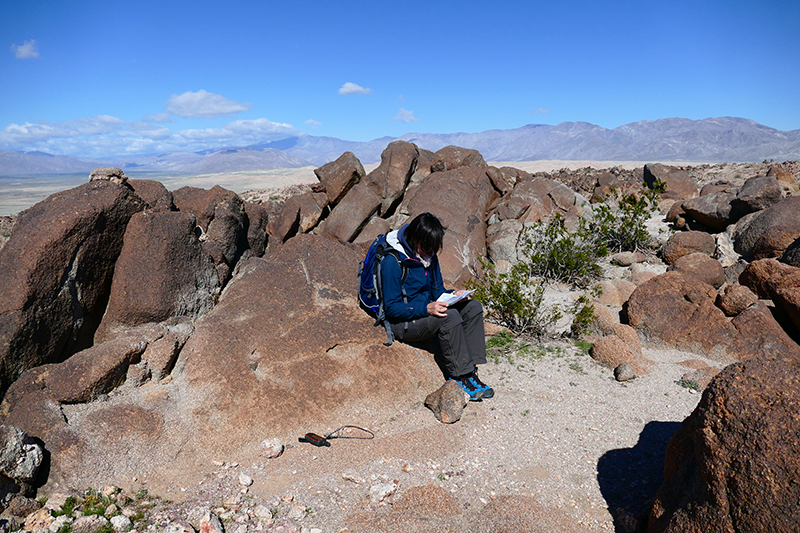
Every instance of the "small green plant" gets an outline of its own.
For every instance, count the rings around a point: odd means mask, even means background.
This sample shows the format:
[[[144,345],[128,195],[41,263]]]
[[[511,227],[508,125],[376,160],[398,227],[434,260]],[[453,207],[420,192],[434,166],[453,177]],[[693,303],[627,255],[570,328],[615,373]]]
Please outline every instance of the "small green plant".
[[[641,194],[629,194],[621,196],[615,206],[604,203],[596,206],[590,223],[591,230],[597,235],[597,239],[611,252],[634,251],[651,248],[650,237],[645,224],[647,220],[658,208],[658,196],[666,190],[666,184],[657,179],[651,188],[645,188]],[[612,194],[617,193],[612,188]]]
[[[437,476],[438,480],[444,482],[447,478],[446,474],[444,472],[440,472]]]
[[[528,416],[530,413],[530,409],[525,409],[527,410],[523,411],[522,416]]]
[[[571,326],[571,333],[573,338],[578,338],[592,331],[594,327],[597,317],[594,306],[589,297],[596,298],[603,293],[599,285],[595,285],[592,289],[589,290],[589,294],[581,294],[576,300],[572,307],[573,320]]]
[[[556,308],[547,309],[543,306],[544,296],[544,285],[535,279],[531,270],[523,263],[513,265],[509,273],[499,273],[493,264],[481,258],[483,276],[479,279],[471,280],[464,285],[468,288],[477,290],[473,296],[483,304],[488,317],[492,319],[515,335],[526,334],[539,337],[547,334],[550,327],[561,318],[560,310]]]
[[[694,380],[690,380],[681,378],[677,383],[681,386],[688,389],[698,391],[702,390],[698,382]]]
[[[521,262],[523,271],[530,277],[539,277],[549,281],[562,281],[578,287],[585,287],[593,280],[598,278],[602,271],[596,261],[608,254],[605,244],[599,240],[585,219],[578,219],[574,232],[569,230],[565,220],[559,213],[549,220],[537,222],[524,230],[521,237],[520,256],[524,258]]]
[[[71,533],[72,531],[72,526],[70,523],[66,523],[61,526],[60,526],[56,532],[57,533]]]
[[[71,516],[76,509],[77,505],[77,499],[71,496],[66,498],[65,502],[60,509],[56,510],[51,513],[54,517],[65,515]]]
[[[575,372],[581,374],[587,374],[587,373],[579,363],[575,362],[571,362],[568,367]]]
[[[583,355],[588,355],[593,345],[592,343],[584,340],[579,339],[574,341],[574,343],[581,353]]]

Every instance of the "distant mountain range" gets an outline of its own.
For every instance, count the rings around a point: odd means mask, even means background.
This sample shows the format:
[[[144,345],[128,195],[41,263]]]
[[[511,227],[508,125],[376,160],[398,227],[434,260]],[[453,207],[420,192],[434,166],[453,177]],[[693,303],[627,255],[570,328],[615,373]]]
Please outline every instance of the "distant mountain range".
[[[363,164],[379,162],[381,153],[390,142],[401,139],[433,152],[450,144],[478,150],[487,161],[567,160],[736,162],[800,160],[800,130],[781,131],[744,118],[723,117],[697,120],[675,118],[636,122],[611,129],[583,122],[569,122],[556,125],[530,125],[508,130],[492,130],[476,133],[433,134],[413,133],[396,138],[385,137],[366,142],[347,141],[335,138],[304,135],[243,147],[222,147],[197,153],[175,152],[147,156],[99,159],[88,159],[34,152],[16,152],[0,151],[0,175],[11,176],[84,172],[102,166],[117,166],[130,171],[147,171],[194,174],[204,174],[317,166],[336,159],[347,150],[353,152]]]

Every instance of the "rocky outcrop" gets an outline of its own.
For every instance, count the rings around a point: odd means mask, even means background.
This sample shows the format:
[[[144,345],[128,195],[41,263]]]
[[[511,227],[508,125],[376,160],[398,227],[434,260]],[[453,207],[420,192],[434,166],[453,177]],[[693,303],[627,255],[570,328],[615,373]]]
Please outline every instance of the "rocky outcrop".
[[[774,257],[780,257],[789,246],[800,237],[800,196],[791,196],[758,213],[747,221],[741,229],[737,226],[735,240],[735,250],[747,259],[752,260]]]
[[[692,277],[717,289],[718,289],[725,283],[726,279],[724,269],[720,263],[716,260],[703,253],[697,252],[682,256],[670,265],[667,270],[678,272],[687,277]]]
[[[800,328],[800,268],[784,264],[774,259],[762,259],[749,264],[740,277],[741,284],[746,286],[761,297],[772,299],[776,306],[784,311],[796,328]]]
[[[644,181],[651,189],[659,181],[665,184],[666,188],[661,197],[682,200],[687,200],[698,196],[699,192],[696,184],[690,175],[685,171],[658,163],[654,164],[646,164],[644,167]]]
[[[219,186],[215,186],[209,190],[190,187],[183,187],[173,192],[173,199],[176,206],[180,211],[193,214],[196,218],[196,224],[202,231],[201,240],[206,251],[213,259],[217,266],[218,274],[223,283],[227,281],[233,268],[248,246],[248,235],[249,223],[242,199],[235,193]]]
[[[148,211],[135,214],[128,224],[121,253],[116,264],[106,313],[95,335],[95,341],[99,343],[113,338],[131,327],[152,322],[161,322],[173,316],[185,316],[195,320],[210,310],[216,302],[222,287],[214,261],[205,250],[197,236],[194,216],[188,213],[173,211]]]
[[[670,265],[683,256],[693,253],[702,253],[710,257],[714,254],[715,248],[715,241],[713,237],[706,232],[698,231],[683,231],[672,234],[661,249],[661,254],[662,258],[666,264]]]
[[[4,288],[0,294],[0,394],[24,371],[42,364],[63,361],[73,353],[92,344],[92,338],[104,312],[115,263],[123,244],[123,236],[130,218],[145,207],[145,203],[128,188],[108,181],[99,180],[53,195],[20,214],[10,240],[0,251],[0,269],[4,274]]]
[[[325,191],[328,199],[328,203],[335,206],[350,190],[355,185],[365,176],[365,171],[361,163],[352,152],[345,152],[336,160],[317,168],[314,172]]]
[[[800,520],[800,486],[796,482],[796,473],[800,467],[800,415],[800,361],[795,357],[781,356],[775,358],[757,357],[745,362],[728,366],[711,383],[698,406],[670,441],[665,458],[664,481],[656,496],[648,526],[648,533],[663,533],[693,531],[716,532],[753,531],[795,531]]]
[[[748,308],[733,319],[727,318],[721,309],[714,305],[718,293],[711,286],[676,272],[668,272],[639,285],[623,308],[628,322],[647,340],[688,351],[704,354],[710,358],[725,362],[746,360],[760,353],[769,355],[788,354],[800,354],[800,347],[788,336],[763,305]]]
[[[457,284],[471,277],[470,266],[477,264],[478,256],[486,256],[486,223],[483,215],[497,194],[492,187],[486,174],[482,169],[469,166],[464,166],[454,170],[433,173],[414,192],[413,197],[405,199],[399,211],[405,216],[412,218],[424,212],[430,212],[439,218],[445,228],[444,249],[438,256],[444,280],[449,283]]]

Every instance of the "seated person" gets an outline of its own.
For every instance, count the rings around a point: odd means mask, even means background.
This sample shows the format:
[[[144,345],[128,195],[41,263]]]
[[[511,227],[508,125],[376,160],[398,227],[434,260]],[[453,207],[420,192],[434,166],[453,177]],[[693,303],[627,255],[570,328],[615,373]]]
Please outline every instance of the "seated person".
[[[448,378],[457,382],[469,396],[471,402],[493,397],[494,391],[477,377],[477,365],[486,363],[486,348],[482,305],[478,301],[465,299],[450,306],[436,299],[445,291],[437,255],[442,248],[444,230],[438,218],[429,213],[423,213],[398,230],[387,234],[387,243],[399,252],[401,261],[407,268],[406,279],[402,282],[402,270],[397,258],[388,254],[380,264],[383,287],[383,298],[386,317],[396,338],[403,341],[415,342],[437,337],[440,346]],[[465,291],[455,291],[459,295]]]

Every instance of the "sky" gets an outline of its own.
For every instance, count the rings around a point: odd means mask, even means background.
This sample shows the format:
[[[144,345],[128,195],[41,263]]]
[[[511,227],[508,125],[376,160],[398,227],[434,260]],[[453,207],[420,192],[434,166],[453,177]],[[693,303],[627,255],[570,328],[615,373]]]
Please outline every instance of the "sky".
[[[647,0],[604,2],[599,0],[519,1],[292,1],[53,0],[0,0],[0,150],[35,151],[84,157],[107,157],[242,146],[305,134],[360,141],[412,133],[458,133],[582,121],[611,129],[631,122],[677,117],[692,119],[726,116],[744,117],[781,131],[800,129],[800,5],[796,0]]]

